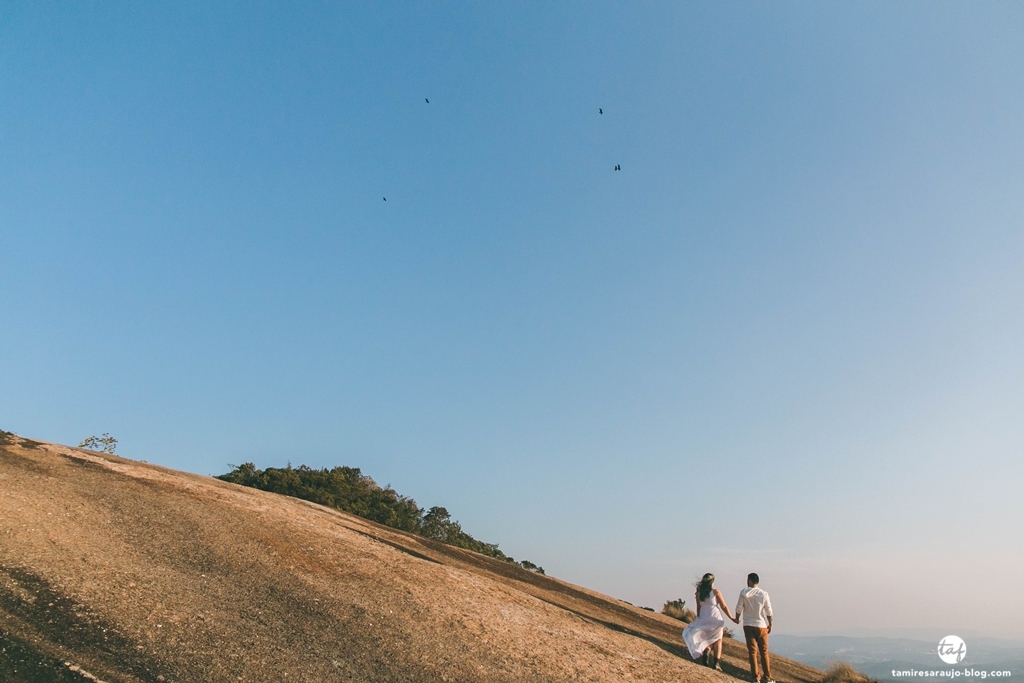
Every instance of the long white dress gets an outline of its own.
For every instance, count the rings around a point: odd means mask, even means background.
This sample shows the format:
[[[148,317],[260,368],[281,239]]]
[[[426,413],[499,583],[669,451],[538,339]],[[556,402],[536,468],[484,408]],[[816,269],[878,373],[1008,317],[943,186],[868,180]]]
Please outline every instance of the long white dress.
[[[712,591],[708,598],[700,603],[700,616],[688,625],[682,632],[682,637],[693,659],[699,659],[706,648],[723,637],[725,620],[716,600],[715,593]]]

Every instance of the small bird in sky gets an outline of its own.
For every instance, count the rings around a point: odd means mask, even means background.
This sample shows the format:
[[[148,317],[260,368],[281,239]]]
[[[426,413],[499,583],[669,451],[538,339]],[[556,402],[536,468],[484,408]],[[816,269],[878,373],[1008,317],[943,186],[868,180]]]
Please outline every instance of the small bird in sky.
[[[614,168],[614,171],[619,171],[621,170],[621,166],[617,164],[616,164]]]
[[[603,109],[601,108],[599,108],[599,114],[603,115]]]
[[[383,201],[387,202],[385,201],[387,201],[386,197],[383,197]]]
[[[429,99],[427,98],[425,98],[425,101],[428,105],[429,103]]]

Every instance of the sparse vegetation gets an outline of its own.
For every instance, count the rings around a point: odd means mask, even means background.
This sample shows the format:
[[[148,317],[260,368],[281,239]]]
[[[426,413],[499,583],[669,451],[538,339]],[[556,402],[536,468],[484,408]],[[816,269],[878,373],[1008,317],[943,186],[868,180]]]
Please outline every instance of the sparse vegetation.
[[[81,442],[77,447],[113,455],[116,449],[117,440],[108,433],[103,433],[101,437],[90,436]]]
[[[518,562],[498,549],[498,545],[477,540],[463,530],[459,522],[452,519],[446,508],[436,506],[426,510],[421,509],[413,499],[399,494],[389,486],[381,487],[371,478],[361,473],[360,468],[340,467],[316,470],[307,466],[259,469],[251,462],[236,466],[230,465],[231,471],[216,478],[222,480],[306,500],[347,512],[394,528],[410,532],[457,547],[477,552],[493,558],[517,564],[525,569],[541,574],[545,573],[543,568],[527,560]]]
[[[828,664],[826,668],[826,674],[821,683],[878,683],[864,674],[855,670],[852,666],[844,662],[835,661]]]
[[[691,610],[685,607],[686,600],[681,599],[670,600],[665,603],[661,612],[667,616],[677,619],[686,623],[690,623],[696,618],[696,614]]]

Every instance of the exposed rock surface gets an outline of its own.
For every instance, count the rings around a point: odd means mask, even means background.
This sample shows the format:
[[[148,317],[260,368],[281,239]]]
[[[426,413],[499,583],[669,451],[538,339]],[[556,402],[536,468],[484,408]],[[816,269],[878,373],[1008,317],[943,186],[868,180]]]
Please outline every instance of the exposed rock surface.
[[[743,643],[725,641],[725,676],[691,662],[680,641],[680,622],[515,566],[398,531],[311,503],[112,456],[0,434],[0,681],[204,682],[219,681],[679,681],[709,683],[749,678]],[[822,672],[776,657],[774,676],[781,683],[821,683]]]

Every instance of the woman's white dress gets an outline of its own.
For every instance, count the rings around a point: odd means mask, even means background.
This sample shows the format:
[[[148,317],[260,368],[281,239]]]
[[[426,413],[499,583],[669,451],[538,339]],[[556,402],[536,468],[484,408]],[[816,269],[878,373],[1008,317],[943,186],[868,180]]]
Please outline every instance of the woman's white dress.
[[[707,647],[723,637],[725,620],[716,600],[715,594],[713,591],[705,601],[700,602],[700,615],[683,630],[682,637],[693,659],[698,659]]]

